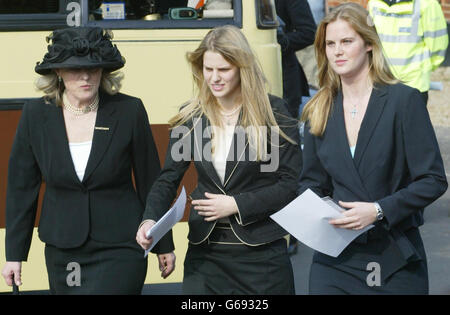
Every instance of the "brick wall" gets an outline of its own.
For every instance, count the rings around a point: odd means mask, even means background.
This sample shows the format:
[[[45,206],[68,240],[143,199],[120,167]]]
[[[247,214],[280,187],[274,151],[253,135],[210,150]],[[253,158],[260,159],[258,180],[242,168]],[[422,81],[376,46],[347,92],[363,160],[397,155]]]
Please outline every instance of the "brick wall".
[[[342,3],[349,2],[354,2],[363,5],[365,7],[366,7],[368,0],[327,0],[328,6],[330,7],[334,7]]]
[[[366,7],[368,0],[327,0],[328,5],[329,7],[333,7],[345,2],[353,2],[358,3]],[[444,14],[448,22],[450,22],[450,0],[437,0],[441,3]]]
[[[448,22],[450,22],[450,0],[441,0],[440,3],[441,1],[442,8],[445,16]]]

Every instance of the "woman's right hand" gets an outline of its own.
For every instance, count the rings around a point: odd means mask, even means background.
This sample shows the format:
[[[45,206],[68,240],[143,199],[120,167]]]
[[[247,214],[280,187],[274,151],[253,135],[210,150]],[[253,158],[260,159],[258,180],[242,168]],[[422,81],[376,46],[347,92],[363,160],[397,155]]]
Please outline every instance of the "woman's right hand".
[[[151,229],[156,222],[153,220],[146,220],[140,227],[137,232],[136,236],[136,240],[139,245],[145,250],[149,248],[152,243],[153,239],[152,238],[148,239],[147,239],[146,235],[147,231]]]
[[[5,281],[8,286],[12,286],[13,284],[12,282],[14,278],[15,285],[19,286],[22,284],[21,279],[21,270],[22,262],[17,262],[7,261],[2,271],[2,276],[4,277]]]

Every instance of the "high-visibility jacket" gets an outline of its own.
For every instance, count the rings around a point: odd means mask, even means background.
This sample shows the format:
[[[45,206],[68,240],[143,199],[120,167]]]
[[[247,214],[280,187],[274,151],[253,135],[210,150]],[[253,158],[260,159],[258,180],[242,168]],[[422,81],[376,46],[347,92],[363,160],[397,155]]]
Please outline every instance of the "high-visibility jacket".
[[[390,6],[383,0],[369,0],[368,8],[380,38],[386,57],[390,63],[391,70],[395,76],[406,84],[424,92],[429,90],[431,72],[439,66],[444,60],[448,42],[447,25],[441,8],[437,0],[401,0],[397,3]]]

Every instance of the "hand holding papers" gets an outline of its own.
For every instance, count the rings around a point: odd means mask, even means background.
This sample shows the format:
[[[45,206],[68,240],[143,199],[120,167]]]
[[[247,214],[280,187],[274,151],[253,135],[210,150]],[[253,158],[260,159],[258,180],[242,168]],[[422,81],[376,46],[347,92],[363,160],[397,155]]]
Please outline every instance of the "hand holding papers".
[[[185,208],[186,202],[186,193],[184,187],[183,187],[181,192],[174,204],[164,216],[159,220],[156,223],[146,234],[148,240],[151,236],[153,239],[153,241],[149,248],[145,252],[145,256],[147,256],[149,251],[154,247],[157,243],[176,223],[180,221],[183,216]]]
[[[339,218],[343,216],[341,211],[345,211],[337,205],[331,198],[326,198],[322,199],[309,189],[308,189],[285,207],[270,217],[297,239],[306,245],[318,251],[330,256],[336,257],[357,237],[374,226],[370,225],[360,230],[353,230],[337,228],[328,222],[331,219]]]

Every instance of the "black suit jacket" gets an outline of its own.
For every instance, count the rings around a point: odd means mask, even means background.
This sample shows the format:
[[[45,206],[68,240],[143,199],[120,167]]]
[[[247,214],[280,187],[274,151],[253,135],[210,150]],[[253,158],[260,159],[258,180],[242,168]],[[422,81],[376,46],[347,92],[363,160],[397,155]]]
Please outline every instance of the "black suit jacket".
[[[83,179],[81,182],[75,172],[69,148],[62,109],[51,103],[47,104],[43,98],[31,101],[24,106],[16,134],[10,157],[8,177],[6,219],[6,257],[8,261],[22,261],[27,259],[35,219],[39,189],[42,179],[46,184],[46,188],[39,225],[39,236],[42,241],[60,248],[74,248],[83,244],[88,237],[103,242],[122,242],[134,240],[144,209],[145,199],[150,188],[160,171],[160,164],[145,109],[140,99],[121,94],[111,96],[101,92],[91,151]],[[166,247],[163,240],[155,251],[161,250],[165,252],[173,250],[171,239]],[[133,169],[137,190],[133,187],[132,176]]]
[[[288,110],[292,117],[298,118],[298,111],[303,96],[309,96],[309,88],[307,80],[302,67],[297,58],[296,51],[300,50],[314,43],[315,35],[316,25],[307,0],[276,0],[275,3],[277,15],[285,22],[286,26],[283,35],[278,35],[278,41],[281,47],[282,57],[283,87],[283,97],[286,101],[288,106]]]
[[[334,200],[348,201],[378,202],[383,210],[385,217],[381,222],[375,223],[376,227],[357,238],[354,242],[361,244],[366,243],[368,238],[389,240],[386,246],[378,249],[379,259],[384,263],[383,279],[411,260],[424,259],[420,253],[421,242],[415,237],[407,237],[406,232],[423,224],[423,210],[446,191],[448,185],[437,141],[426,107],[418,91],[402,84],[384,86],[378,85],[373,90],[358,136],[354,158],[352,158],[345,128],[342,93],[337,94],[323,137],[312,136],[309,132],[305,132],[304,163],[300,185],[300,194],[309,188],[320,196],[331,195]],[[338,263],[345,263],[348,258],[362,253],[351,253],[345,257],[342,253],[337,259],[323,255],[317,255],[316,259],[333,264]]]
[[[235,134],[227,160],[224,184],[223,185],[208,155],[210,151],[211,137],[209,121],[203,116],[197,120],[192,119],[180,128],[175,129],[171,136],[164,166],[160,176],[153,187],[148,197],[144,218],[156,220],[162,217],[168,209],[176,194],[180,182],[192,159],[198,174],[198,185],[191,194],[192,199],[206,199],[203,193],[224,194],[234,197],[239,209],[239,215],[233,215],[229,217],[232,228],[235,233],[243,242],[253,245],[268,243],[282,237],[287,234],[281,227],[268,217],[283,207],[296,197],[296,193],[301,167],[301,153],[299,145],[294,145],[280,137],[279,155],[272,149],[272,160],[262,163],[251,159],[250,149],[247,139],[240,138]],[[277,122],[285,133],[298,144],[299,138],[297,123],[290,118],[286,110],[284,101],[278,97],[269,96]],[[206,240],[217,222],[206,222],[203,216],[198,215],[196,210],[191,209],[189,219],[189,233],[188,238],[191,243],[197,244]],[[278,160],[278,167],[273,171],[261,172],[261,165],[271,168],[270,163],[276,163]],[[184,155],[183,159],[177,158]]]

